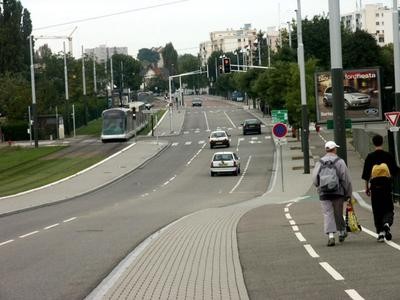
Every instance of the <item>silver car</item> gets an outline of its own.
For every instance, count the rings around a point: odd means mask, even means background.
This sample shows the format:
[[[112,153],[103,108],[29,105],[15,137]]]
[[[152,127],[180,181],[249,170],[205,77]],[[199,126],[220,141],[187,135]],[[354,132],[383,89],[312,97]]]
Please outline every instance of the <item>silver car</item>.
[[[371,98],[368,94],[358,92],[357,90],[350,86],[344,86],[344,107],[346,110],[351,108],[360,107],[368,107],[370,106]],[[323,98],[323,102],[325,106],[332,106],[333,102],[332,97],[332,87],[329,87],[325,90]]]
[[[213,156],[211,161],[210,172],[211,176],[213,176],[220,173],[232,173],[236,176],[240,174],[240,158],[233,152],[216,152]]]

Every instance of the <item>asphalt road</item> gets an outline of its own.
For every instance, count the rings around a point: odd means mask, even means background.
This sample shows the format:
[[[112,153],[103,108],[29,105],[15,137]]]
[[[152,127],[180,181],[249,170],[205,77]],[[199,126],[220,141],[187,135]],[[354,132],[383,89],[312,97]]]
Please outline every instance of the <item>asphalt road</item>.
[[[169,137],[172,146],[141,168],[115,183],[88,195],[55,205],[0,218],[0,241],[15,239],[14,243],[0,247],[0,299],[82,299],[133,249],[150,234],[169,223],[189,213],[210,207],[219,207],[247,200],[264,193],[269,183],[273,157],[273,147],[270,135],[264,126],[262,135],[250,135],[243,137],[239,126],[243,120],[252,116],[242,109],[218,101],[206,100],[203,107],[188,108],[181,136]],[[226,129],[232,135],[231,148],[240,155],[243,171],[247,170],[244,176],[223,176],[211,177],[209,173],[210,160],[213,153],[224,149],[209,149],[207,142],[209,131],[218,128]]]

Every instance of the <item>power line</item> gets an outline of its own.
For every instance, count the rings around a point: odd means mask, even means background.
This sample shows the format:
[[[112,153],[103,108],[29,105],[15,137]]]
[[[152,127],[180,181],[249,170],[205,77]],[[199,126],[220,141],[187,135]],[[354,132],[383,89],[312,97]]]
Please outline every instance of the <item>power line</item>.
[[[144,7],[127,10],[109,14],[98,16],[82,19],[80,19],[63,23],[60,23],[41,27],[37,28],[34,28],[34,30],[39,30],[62,26],[67,25],[85,22],[99,19],[104,18],[120,15],[146,10],[147,10],[160,7],[168,6],[190,1],[191,0],[175,0],[177,1],[173,1],[155,5]]]

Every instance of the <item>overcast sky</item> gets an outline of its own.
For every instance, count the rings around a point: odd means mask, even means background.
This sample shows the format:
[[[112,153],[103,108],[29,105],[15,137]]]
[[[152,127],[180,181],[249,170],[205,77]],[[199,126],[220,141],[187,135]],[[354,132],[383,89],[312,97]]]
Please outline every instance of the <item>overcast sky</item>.
[[[86,48],[92,48],[102,44],[109,46],[126,46],[130,55],[136,57],[137,51],[141,48],[149,48],[155,46],[162,46],[169,42],[173,43],[179,54],[189,53],[197,54],[199,43],[209,39],[209,32],[231,28],[239,29],[246,23],[251,23],[253,28],[264,31],[270,26],[282,26],[296,16],[294,11],[297,7],[297,0],[148,0],[144,1],[134,0],[56,0],[20,0],[23,6],[30,11],[35,35],[54,36],[66,36],[77,26],[77,30],[73,33],[74,56],[80,55],[82,45]],[[328,0],[302,0],[302,18],[328,13]],[[62,50],[62,40],[41,40],[36,43],[37,46],[47,42],[55,53]],[[117,13],[130,10],[132,12],[60,26],[41,29],[39,28]],[[356,7],[356,0],[341,0],[341,13],[353,11]],[[393,1],[385,0],[372,1],[364,0],[363,5],[367,3],[382,3],[390,7]]]

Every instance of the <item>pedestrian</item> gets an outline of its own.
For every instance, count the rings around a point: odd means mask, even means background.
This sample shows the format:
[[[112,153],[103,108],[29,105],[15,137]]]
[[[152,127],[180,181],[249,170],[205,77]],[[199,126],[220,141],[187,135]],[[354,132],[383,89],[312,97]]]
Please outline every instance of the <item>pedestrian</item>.
[[[372,141],[375,147],[375,150],[367,155],[363,168],[362,177],[365,181],[365,190],[367,195],[371,197],[371,201],[375,227],[378,234],[377,242],[384,242],[384,239],[391,240],[392,236],[390,229],[393,222],[394,213],[394,209],[392,197],[392,177],[397,173],[398,169],[394,158],[391,153],[383,150],[383,136],[376,134],[378,135],[373,136]],[[381,174],[376,174],[380,171]]]
[[[324,221],[324,231],[328,236],[328,241],[327,246],[335,246],[335,233],[338,232],[338,236],[339,242],[344,242],[345,238],[347,237],[346,226],[343,216],[343,205],[345,201],[351,199],[352,191],[352,185],[349,171],[344,160],[337,156],[337,149],[339,146],[333,141],[329,141],[325,143],[325,148],[326,154],[317,162],[312,175],[314,184],[318,190]]]

